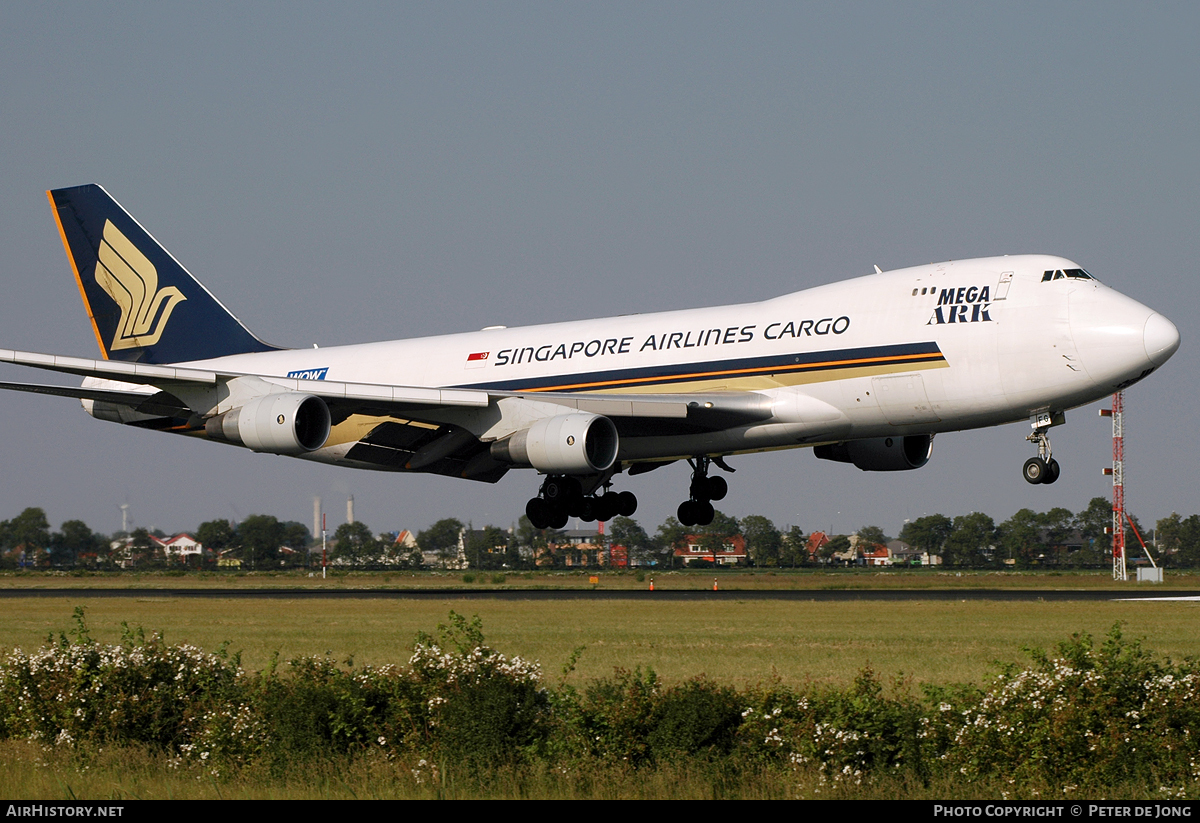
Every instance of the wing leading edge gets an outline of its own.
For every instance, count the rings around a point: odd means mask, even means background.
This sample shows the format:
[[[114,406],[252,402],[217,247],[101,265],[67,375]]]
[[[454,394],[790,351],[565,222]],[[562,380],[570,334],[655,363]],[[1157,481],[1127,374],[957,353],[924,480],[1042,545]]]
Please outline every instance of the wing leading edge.
[[[142,414],[164,417],[162,428],[200,430],[204,420],[252,399],[273,394],[299,394],[319,397],[328,404],[335,424],[357,416],[389,419],[390,429],[371,428],[362,441],[367,446],[398,449],[402,443],[419,455],[424,437],[401,436],[394,426],[418,424],[446,434],[442,427],[470,433],[474,448],[512,433],[520,423],[497,427],[493,415],[477,413],[520,405],[517,420],[580,412],[611,418],[623,437],[660,436],[709,432],[763,421],[773,417],[772,399],[752,392],[714,392],[702,394],[639,394],[635,395],[481,390],[354,383],[290,378],[272,375],[104,360],[0,349],[0,361],[89,378],[79,387],[0,382],[0,389],[56,395],[128,407]],[[407,459],[402,466],[395,455],[380,463],[381,467],[422,469]],[[460,433],[459,451],[472,447]],[[367,448],[360,450],[363,455],[379,455]]]

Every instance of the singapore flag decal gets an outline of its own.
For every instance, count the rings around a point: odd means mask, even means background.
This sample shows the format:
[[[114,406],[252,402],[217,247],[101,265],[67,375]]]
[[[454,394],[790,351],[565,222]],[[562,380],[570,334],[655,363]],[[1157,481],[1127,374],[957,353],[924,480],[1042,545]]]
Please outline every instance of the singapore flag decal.
[[[469,354],[466,360],[465,368],[481,368],[487,365],[487,361],[491,352],[477,352]]]

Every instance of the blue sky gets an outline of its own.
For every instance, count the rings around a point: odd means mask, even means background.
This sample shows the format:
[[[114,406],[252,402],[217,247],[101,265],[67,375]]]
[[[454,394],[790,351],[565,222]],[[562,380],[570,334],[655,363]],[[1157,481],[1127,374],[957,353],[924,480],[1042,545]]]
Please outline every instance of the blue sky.
[[[1195,337],[1200,61],[1192,40],[1200,20],[1195,4],[673,4],[43,4],[14,2],[0,7],[0,347],[94,356],[97,350],[45,199],[46,188],[100,182],[258,335],[281,346],[327,345],[760,299],[885,268],[1005,253],[1046,252],[1073,258],[1106,283],[1163,312],[1181,329],[1182,348],[1165,368],[1128,393],[1127,499],[1143,520],[1200,510],[1192,482],[1200,454],[1192,427],[1199,404]],[[0,394],[0,520],[41,505],[55,526],[72,517],[113,532],[126,502],[137,524],[171,530],[261,511],[310,523],[313,495],[321,495],[335,525],[353,493],[358,517],[375,529],[423,528],[444,516],[508,526],[537,486],[533,474],[513,472],[496,486],[317,466],[93,421],[70,399]],[[725,511],[842,532],[873,523],[895,535],[905,518],[981,510],[1001,521],[1021,507],[1078,509],[1108,492],[1109,426],[1091,407],[1074,411],[1052,439],[1064,473],[1054,487],[1030,487],[1021,480],[1025,426],[939,436],[930,465],[913,473],[876,475],[816,460],[807,450],[738,458]],[[653,531],[686,494],[686,469],[679,465],[621,483],[643,501],[636,518]],[[0,379],[38,381],[45,375],[5,366]]]

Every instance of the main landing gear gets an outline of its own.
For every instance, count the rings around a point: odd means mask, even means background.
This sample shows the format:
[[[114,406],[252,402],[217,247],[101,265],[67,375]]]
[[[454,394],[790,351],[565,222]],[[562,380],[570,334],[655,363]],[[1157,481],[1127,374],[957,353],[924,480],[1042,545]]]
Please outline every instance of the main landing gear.
[[[728,491],[728,485],[724,478],[707,476],[709,464],[714,461],[702,456],[688,461],[693,470],[689,499],[680,504],[677,511],[678,520],[683,526],[706,525],[711,524],[715,514],[711,501],[724,499]],[[733,471],[718,459],[717,465],[728,471]]]
[[[1026,439],[1038,446],[1038,456],[1028,459],[1023,466],[1023,476],[1029,484],[1053,484],[1060,476],[1060,465],[1052,456],[1050,441],[1047,432],[1050,427],[1066,421],[1061,412],[1053,417],[1046,412],[1035,415],[1032,423],[1034,430]]]
[[[633,515],[637,508],[637,497],[631,492],[612,492],[607,482],[603,484],[603,493],[584,494],[582,485],[577,478],[559,475],[550,475],[544,481],[538,496],[530,499],[526,506],[526,514],[534,528],[540,529],[549,528],[562,529],[570,517],[578,517],[585,522],[606,521],[618,515],[628,517]]]

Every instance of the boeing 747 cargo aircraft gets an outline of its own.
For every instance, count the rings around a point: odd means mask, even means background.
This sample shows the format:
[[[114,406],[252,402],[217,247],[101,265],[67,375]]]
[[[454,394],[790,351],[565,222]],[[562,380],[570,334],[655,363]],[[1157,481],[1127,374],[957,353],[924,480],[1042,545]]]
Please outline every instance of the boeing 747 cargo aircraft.
[[[711,467],[729,471],[727,455],[812,446],[816,456],[873,471],[911,470],[928,462],[935,434],[1028,420],[1035,454],[1023,464],[1025,481],[1052,484],[1060,474],[1047,434],[1072,408],[1098,400],[1145,378],[1178,349],[1179,331],[1166,317],[1105,286],[1072,260],[1046,255],[1019,255],[956,261],[881,272],[756,303],[465,333],[327,348],[283,349],[259,340],[98,185],[49,191],[48,195],[103,359],[0,350],[0,361],[83,376],[82,387],[0,383],[1,388],[73,397],[98,419],[239,445],[252,450],[365,469],[434,473],[494,483],[513,468],[535,468],[542,480],[526,511],[535,527],[562,527],[570,516],[604,520],[636,510],[635,495],[611,490],[618,474],[638,475],[676,460],[687,460],[693,469],[688,498],[677,511],[683,525],[708,524],[728,485]]]

